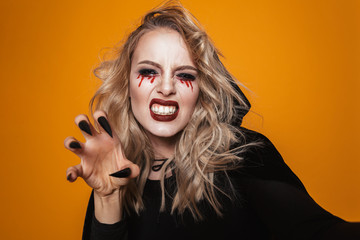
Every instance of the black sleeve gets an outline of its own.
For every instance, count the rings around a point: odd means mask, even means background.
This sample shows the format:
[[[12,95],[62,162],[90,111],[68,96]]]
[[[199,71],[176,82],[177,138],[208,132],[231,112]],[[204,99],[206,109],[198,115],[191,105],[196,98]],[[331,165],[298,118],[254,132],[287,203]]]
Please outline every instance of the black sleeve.
[[[126,221],[123,220],[113,224],[104,224],[99,222],[96,218],[94,214],[94,192],[92,191],[89,201],[85,218],[85,220],[82,239],[85,240],[127,240],[127,228]]]
[[[245,157],[245,162],[244,167],[239,170],[241,173],[241,183],[244,188],[246,197],[249,203],[261,219],[268,227],[273,234],[279,239],[338,239],[345,240],[360,239],[360,223],[349,223],[331,214],[319,206],[310,196],[301,182],[285,163],[276,149],[268,139],[260,134],[248,132],[253,140],[256,139],[262,142],[262,146],[255,147],[249,150]]]

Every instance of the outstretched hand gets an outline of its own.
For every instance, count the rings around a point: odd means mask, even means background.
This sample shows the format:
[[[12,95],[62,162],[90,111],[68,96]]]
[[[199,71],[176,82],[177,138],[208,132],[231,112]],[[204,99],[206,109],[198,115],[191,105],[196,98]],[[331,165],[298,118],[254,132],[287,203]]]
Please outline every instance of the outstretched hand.
[[[100,111],[96,111],[94,114],[95,124],[99,130],[99,133],[90,122],[86,115],[78,115],[75,119],[75,123],[81,130],[85,138],[86,142],[82,143],[77,140],[73,137],[67,137],[64,142],[65,147],[80,157],[82,163],[68,168],[66,174],[67,178],[70,182],[74,182],[79,177],[83,178],[86,183],[92,188],[94,189],[99,196],[108,196],[129,182],[130,178],[134,178],[138,176],[140,171],[138,166],[127,159],[123,153],[121,146],[117,137],[113,132],[104,112]]]

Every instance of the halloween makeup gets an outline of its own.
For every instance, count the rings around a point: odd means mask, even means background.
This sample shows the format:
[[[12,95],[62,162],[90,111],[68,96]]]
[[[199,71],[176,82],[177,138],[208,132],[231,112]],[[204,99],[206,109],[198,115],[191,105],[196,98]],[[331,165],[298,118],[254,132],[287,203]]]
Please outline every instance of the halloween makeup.
[[[176,137],[179,132],[184,129],[191,119],[193,113],[196,105],[199,94],[199,87],[197,78],[199,71],[196,67],[184,41],[180,34],[176,31],[160,28],[146,33],[141,37],[133,54],[131,65],[129,84],[129,92],[132,112],[135,118],[144,129],[147,135],[154,141],[158,138]]]
[[[138,87],[140,87],[142,82],[145,79],[143,78],[147,78],[149,79],[151,84],[154,82],[156,76],[154,75],[157,74],[156,71],[155,71],[151,69],[141,69],[139,72],[139,74],[137,78],[137,79],[141,79],[140,80]]]
[[[191,74],[186,73],[182,73],[177,75],[177,79],[178,77],[180,81],[183,85],[185,83],[187,87],[191,87],[192,92],[193,91],[193,87],[192,82],[193,81],[197,78]]]
[[[155,79],[156,78],[158,74],[155,70],[151,69],[141,69],[137,78],[138,79],[140,79],[138,87],[140,87],[145,77],[146,78],[151,81],[150,82],[151,84],[154,83]],[[181,82],[179,83],[186,84],[186,85],[189,89],[190,86],[192,91],[193,91],[193,87],[192,82],[197,78],[193,75],[188,73],[178,73],[180,74],[176,74],[176,78]],[[191,69],[195,69],[193,68],[191,67]]]

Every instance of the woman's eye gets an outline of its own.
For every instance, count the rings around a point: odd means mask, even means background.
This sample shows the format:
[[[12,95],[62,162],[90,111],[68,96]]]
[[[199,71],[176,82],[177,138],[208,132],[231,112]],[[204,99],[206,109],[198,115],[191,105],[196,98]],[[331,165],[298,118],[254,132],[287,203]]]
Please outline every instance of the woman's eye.
[[[151,69],[141,69],[139,72],[139,74],[146,77],[151,76],[153,76],[157,74],[157,72],[155,70]]]
[[[181,73],[176,76],[181,80],[188,81],[194,81],[196,78],[194,75],[186,73]]]

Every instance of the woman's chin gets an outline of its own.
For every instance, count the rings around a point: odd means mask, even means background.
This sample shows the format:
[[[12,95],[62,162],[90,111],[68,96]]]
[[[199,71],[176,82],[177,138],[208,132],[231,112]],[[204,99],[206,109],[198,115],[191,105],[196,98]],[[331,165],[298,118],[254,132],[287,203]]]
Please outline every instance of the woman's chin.
[[[169,129],[154,129],[156,130],[146,131],[148,136],[150,137],[163,138],[172,138],[177,137],[179,132],[181,132],[181,130]]]

